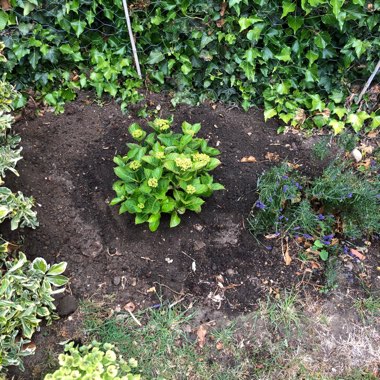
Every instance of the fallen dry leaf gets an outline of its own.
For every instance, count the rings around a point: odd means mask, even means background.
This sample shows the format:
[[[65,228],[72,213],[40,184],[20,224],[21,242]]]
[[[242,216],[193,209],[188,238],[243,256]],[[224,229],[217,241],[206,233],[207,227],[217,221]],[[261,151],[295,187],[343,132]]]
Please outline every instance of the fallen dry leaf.
[[[12,9],[12,7],[9,1],[10,0],[0,0],[0,7],[3,11],[7,11]]]
[[[312,269],[320,269],[321,267],[321,265],[319,263],[312,261],[311,264]]]
[[[365,256],[358,251],[358,250],[351,248],[351,253],[358,258],[358,259],[362,261],[365,260],[366,256]]]
[[[257,161],[255,157],[253,156],[247,156],[243,157],[240,161],[240,162],[245,163],[256,163]]]
[[[156,292],[156,288],[154,286],[150,288],[145,292],[150,293],[155,293]]]
[[[206,329],[205,325],[200,325],[197,330],[197,338],[198,346],[201,348],[203,348],[205,344],[206,340],[207,329]]]
[[[289,266],[292,260],[289,254],[289,249],[288,238],[286,238],[285,241],[286,245],[285,243],[285,248],[284,257],[285,265]]]
[[[373,139],[373,138],[377,138],[379,132],[376,130],[375,131],[369,132],[367,135],[367,137]]]
[[[300,164],[296,164],[288,162],[287,164],[288,166],[289,167],[293,169],[297,169],[301,167],[301,166]]]
[[[220,349],[221,351],[224,347],[222,342],[217,342],[216,345],[216,349],[220,351]]]
[[[132,312],[134,311],[136,307],[134,303],[132,302],[127,303],[124,307],[124,310],[128,312]]]
[[[278,238],[279,236],[279,234],[275,233],[273,234],[265,235],[264,237],[267,239],[271,239]]]
[[[265,155],[265,159],[269,160],[270,161],[277,161],[281,158],[280,157],[277,153],[270,152],[267,152]]]

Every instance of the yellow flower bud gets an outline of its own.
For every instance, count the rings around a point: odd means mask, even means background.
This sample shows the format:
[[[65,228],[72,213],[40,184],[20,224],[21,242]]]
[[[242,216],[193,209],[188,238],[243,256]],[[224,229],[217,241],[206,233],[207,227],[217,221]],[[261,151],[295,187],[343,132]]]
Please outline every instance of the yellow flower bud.
[[[139,161],[136,160],[132,161],[129,165],[130,169],[135,170],[139,169],[141,167],[141,163]]]
[[[154,188],[156,188],[158,185],[158,180],[155,178],[150,178],[148,181],[148,186]]]
[[[194,194],[196,192],[196,188],[192,185],[187,185],[186,189],[186,193],[190,194]]]
[[[136,129],[136,130],[132,132],[132,137],[137,139],[143,136],[143,130],[139,129]]]

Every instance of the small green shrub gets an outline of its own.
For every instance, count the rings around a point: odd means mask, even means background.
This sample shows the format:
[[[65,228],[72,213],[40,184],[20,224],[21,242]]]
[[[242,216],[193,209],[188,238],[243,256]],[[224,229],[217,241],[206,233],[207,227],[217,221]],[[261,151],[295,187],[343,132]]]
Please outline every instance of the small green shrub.
[[[287,163],[272,168],[262,175],[258,182],[258,190],[259,198],[255,204],[249,219],[249,228],[255,236],[266,234],[276,234],[280,236],[289,236],[309,242],[312,251],[319,254],[322,260],[327,260],[330,253],[335,252],[341,242],[345,239],[355,239],[363,237],[369,237],[375,233],[380,233],[380,180],[378,175],[371,176],[370,173],[360,173],[349,167],[347,163],[334,162],[325,169],[321,177],[312,180],[302,176]],[[343,247],[346,252],[348,247]]]
[[[117,196],[111,201],[111,205],[120,204],[120,214],[126,212],[136,215],[135,220],[136,224],[148,222],[150,231],[155,231],[159,227],[162,212],[171,214],[170,227],[176,227],[180,222],[180,215],[189,210],[199,213],[204,202],[203,198],[211,196],[214,191],[224,189],[221,184],[213,182],[213,178],[209,173],[219,165],[220,161],[214,157],[220,154],[219,150],[209,147],[206,139],[194,137],[201,128],[200,124],[190,124],[185,121],[182,125],[182,133],[175,133],[169,129],[173,120],[157,119],[147,124],[155,131],[148,135],[138,124],[134,123],[129,127],[129,132],[138,143],[128,143],[129,152],[124,156],[116,156],[113,161],[118,165],[115,169],[115,173],[121,179],[114,183],[113,188]]]
[[[55,308],[52,295],[64,291],[63,285],[67,283],[68,279],[62,275],[67,265],[63,262],[49,266],[43,258],[37,258],[31,263],[21,251],[17,258],[12,259],[8,257],[8,243],[0,245],[0,370],[13,364],[22,367],[21,357],[32,354],[34,349],[27,345],[40,324],[44,319],[48,324],[57,317],[54,312]]]
[[[84,380],[140,380],[141,376],[137,373],[137,361],[131,358],[127,363],[122,357],[117,355],[113,345],[108,343],[102,344],[95,342],[86,346],[76,347],[72,341],[65,346],[66,353],[59,356],[59,360],[60,368],[53,373],[45,376],[44,380],[73,380],[77,379]]]

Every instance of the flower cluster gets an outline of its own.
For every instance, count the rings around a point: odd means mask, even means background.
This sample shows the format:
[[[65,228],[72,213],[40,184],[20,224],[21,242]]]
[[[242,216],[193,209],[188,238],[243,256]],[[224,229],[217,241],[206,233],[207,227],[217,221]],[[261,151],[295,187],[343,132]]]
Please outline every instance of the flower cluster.
[[[133,138],[134,138],[138,139],[142,137],[144,132],[142,131],[144,130],[138,129],[135,130],[131,133]]]
[[[192,185],[187,185],[186,189],[186,193],[190,194],[194,194],[196,192],[196,188]]]
[[[152,178],[148,179],[148,185],[149,187],[156,188],[158,185],[158,180],[155,178]]]
[[[157,118],[159,119],[155,119],[153,123],[159,130],[163,132],[169,129],[170,127],[169,121],[165,119],[163,119]]]
[[[177,157],[175,160],[176,165],[184,171],[185,171],[191,168],[192,166],[192,162],[190,158],[184,157]]]
[[[159,152],[155,152],[154,155],[157,159],[161,159],[165,158],[165,156],[164,152],[158,151]]]
[[[200,162],[206,164],[208,164],[209,163],[211,158],[206,154],[197,152],[192,156],[195,163],[196,162]]]
[[[141,166],[141,165],[140,161],[135,160],[133,161],[129,164],[129,166],[132,170],[136,170],[140,168]]]

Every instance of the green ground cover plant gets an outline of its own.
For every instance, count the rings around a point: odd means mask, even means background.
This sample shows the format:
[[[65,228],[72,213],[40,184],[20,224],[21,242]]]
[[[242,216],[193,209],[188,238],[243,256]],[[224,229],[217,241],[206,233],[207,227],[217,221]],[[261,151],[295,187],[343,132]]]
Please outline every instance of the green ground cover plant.
[[[118,165],[114,170],[116,175],[121,179],[114,183],[113,188],[117,196],[111,201],[111,205],[120,204],[120,213],[136,214],[135,223],[139,224],[147,222],[151,231],[156,231],[160,223],[162,213],[170,214],[170,227],[176,227],[181,221],[180,216],[188,210],[199,213],[204,202],[204,198],[211,196],[214,191],[224,189],[223,185],[215,182],[209,173],[221,163],[215,156],[220,154],[219,150],[209,146],[206,140],[195,136],[201,128],[200,124],[181,123],[182,133],[174,133],[171,129],[172,119],[156,119],[148,124],[155,131],[148,134],[135,122],[129,128],[129,132],[136,142],[127,144],[129,150],[125,156],[116,156],[113,161]]]
[[[35,346],[31,341],[32,336],[42,322],[50,323],[57,317],[54,312],[55,308],[53,295],[63,291],[68,279],[62,275],[66,267],[66,263],[62,262],[50,266],[43,258],[37,258],[30,262],[23,252],[14,252],[15,245],[11,251],[10,246],[1,236],[0,250],[0,377],[8,366],[18,366],[23,369],[22,358],[34,352]],[[9,218],[11,231],[21,227],[28,227],[35,228],[38,224],[34,207],[34,198],[26,197],[20,192],[14,193],[8,188],[3,186],[6,173],[11,172],[17,176],[16,164],[21,158],[20,137],[11,133],[13,118],[10,113],[12,109],[12,101],[17,97],[17,93],[8,82],[0,80],[0,224]],[[0,43],[0,61],[4,62],[5,58],[1,55],[2,47]]]
[[[352,168],[348,162],[333,161],[323,172],[321,176],[313,179],[304,177],[300,173],[287,163],[271,168],[259,178],[257,189],[259,197],[255,204],[249,219],[249,229],[255,236],[268,235],[283,237],[288,236],[308,245],[311,252],[319,254],[320,258],[326,262],[330,255],[342,249],[345,253],[349,253],[349,241],[362,238],[369,239],[372,235],[380,233],[380,179],[376,171],[376,165],[367,173],[362,173]]]
[[[59,369],[53,373],[45,375],[44,380],[73,380],[77,379],[84,380],[140,380],[141,376],[137,372],[137,361],[131,358],[127,363],[115,350],[115,346],[109,343],[101,344],[95,341],[90,344],[78,347],[72,342],[65,346],[65,353],[59,356]]]
[[[131,58],[122,2],[106,0],[85,1],[69,0],[64,2],[36,0],[29,1],[7,0],[8,8],[0,11],[0,30],[5,46],[4,56],[9,60],[0,69],[19,90],[33,87],[36,96],[62,112],[64,102],[74,99],[77,89],[94,88],[98,95],[107,93],[121,101],[122,108],[142,98],[137,90],[144,84],[154,90],[167,89],[176,91],[173,102],[197,102],[207,98],[240,104],[246,109],[254,105],[264,106],[266,119],[276,116],[288,125],[304,128],[330,128],[337,134],[348,128],[358,131],[376,129],[380,124],[380,117],[376,97],[369,93],[357,104],[359,91],[376,66],[380,41],[379,25],[380,21],[379,3],[362,0],[306,0],[299,2],[272,0],[185,1],[179,0],[130,2],[130,11],[140,59],[144,74],[144,82],[137,77]],[[25,97],[16,101],[19,107],[25,103]]]
[[[44,319],[48,324],[57,317],[54,312],[55,308],[53,295],[64,291],[63,285],[67,283],[68,279],[62,275],[66,267],[66,263],[60,263],[49,266],[43,258],[37,258],[31,263],[21,251],[14,259],[8,255],[8,243],[0,245],[0,371],[6,367],[12,365],[23,367],[21,357],[32,354],[35,349],[35,345],[29,345],[32,336]]]

